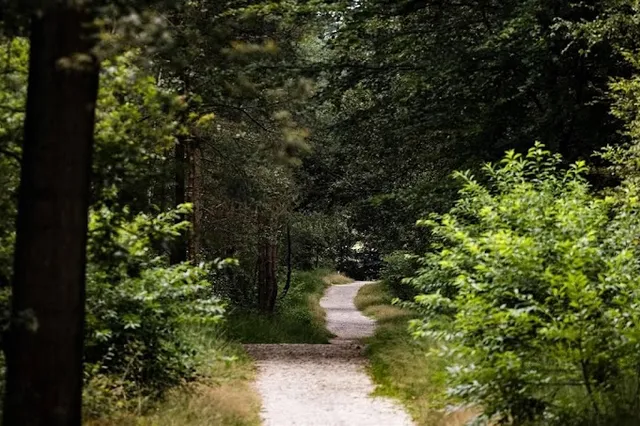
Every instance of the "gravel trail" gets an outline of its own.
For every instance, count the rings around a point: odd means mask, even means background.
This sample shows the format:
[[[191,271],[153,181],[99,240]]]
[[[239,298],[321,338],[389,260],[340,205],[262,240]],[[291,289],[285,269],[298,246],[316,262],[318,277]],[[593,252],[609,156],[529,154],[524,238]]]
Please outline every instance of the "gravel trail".
[[[263,401],[262,417],[264,426],[413,426],[413,422],[400,405],[390,399],[370,396],[375,387],[364,369],[366,364],[359,339],[371,335],[375,329],[375,321],[364,316],[356,309],[353,300],[357,292],[367,282],[358,282],[350,284],[329,287],[320,303],[327,313],[327,328],[336,336],[329,345],[297,344],[274,344],[246,345],[248,352],[256,359],[258,367],[257,387]]]

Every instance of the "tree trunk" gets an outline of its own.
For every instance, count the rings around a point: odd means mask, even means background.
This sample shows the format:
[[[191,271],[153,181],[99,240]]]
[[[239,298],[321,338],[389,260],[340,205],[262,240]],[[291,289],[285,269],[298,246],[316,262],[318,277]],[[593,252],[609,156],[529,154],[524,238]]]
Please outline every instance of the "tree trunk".
[[[287,255],[286,264],[287,262],[287,273],[286,282],[281,296],[282,300],[287,294],[289,290],[291,285],[292,269],[292,248],[291,231],[291,227],[290,222],[287,222],[286,233]]]
[[[199,254],[201,249],[200,238],[202,215],[202,210],[201,206],[202,198],[202,184],[201,161],[202,152],[196,141],[192,141],[187,146],[187,159],[188,169],[187,202],[192,204],[193,210],[190,220],[192,225],[188,239],[188,258],[191,263],[197,264],[199,260]]]
[[[189,138],[182,134],[178,139],[175,149],[175,202],[176,206],[188,202],[188,184],[186,181],[189,171]],[[188,245],[187,236],[181,234],[173,243],[170,255],[170,264],[177,264],[186,261],[188,257]],[[189,88],[189,74],[187,69],[182,70],[181,78],[183,85],[183,98],[188,106]],[[180,121],[184,124],[188,123],[189,109],[185,107],[181,112],[180,117]]]
[[[87,221],[90,193],[90,181],[96,99],[98,88],[99,64],[92,52],[96,37],[92,16],[72,1],[48,2],[33,18],[31,30],[31,43],[23,157],[19,195],[13,287],[12,321],[5,347],[7,358],[7,383],[2,424],[16,426],[68,426],[81,424],[82,366],[84,318]]]
[[[186,143],[182,137],[178,141],[175,147],[175,168],[174,172],[175,186],[175,202],[176,206],[185,203],[185,146]],[[177,264],[186,261],[187,257],[187,250],[185,238],[182,236],[177,237],[171,246],[170,261],[171,264]]]
[[[265,239],[261,245],[258,262],[259,267],[258,278],[258,305],[260,310],[264,312],[270,313],[274,312],[277,295],[277,270],[276,266],[277,258],[277,245]]]

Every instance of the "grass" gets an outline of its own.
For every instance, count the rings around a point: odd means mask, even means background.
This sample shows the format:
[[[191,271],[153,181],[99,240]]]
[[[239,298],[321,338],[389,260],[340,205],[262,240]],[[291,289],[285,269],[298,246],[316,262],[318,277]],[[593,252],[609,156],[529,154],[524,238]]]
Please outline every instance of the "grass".
[[[471,410],[459,410],[445,415],[442,409],[448,402],[445,396],[445,361],[437,357],[427,355],[432,345],[428,342],[416,342],[407,331],[407,323],[413,317],[411,312],[391,305],[392,296],[383,283],[374,283],[361,288],[355,299],[356,306],[366,315],[373,317],[379,322],[374,336],[366,340],[367,346],[366,353],[370,361],[369,372],[377,385],[376,394],[400,399],[419,426],[462,426],[477,414]]]
[[[352,283],[354,280],[348,277],[341,273],[336,272],[327,274],[323,277],[323,281],[329,286],[334,285],[342,285]]]
[[[256,311],[237,309],[230,314],[227,320],[226,330],[229,338],[244,343],[327,343],[331,335],[325,328],[325,311],[320,307],[319,302],[327,286],[340,283],[351,282],[348,278],[324,269],[310,271],[297,271],[293,272],[291,289],[285,298],[277,303],[275,314],[265,315]]]
[[[255,371],[252,362],[241,349],[233,347],[233,351],[237,359],[230,362],[214,362],[210,364],[210,369],[202,380],[188,386],[176,390],[168,395],[165,401],[149,414],[137,421],[136,426],[206,426],[210,425],[231,426],[260,426],[260,399],[256,392],[251,385]]]
[[[255,426],[261,425],[259,413],[261,406],[260,398],[251,384],[255,375],[255,366],[239,344],[229,344],[207,333],[200,333],[196,330],[193,334],[195,338],[203,340],[203,344],[209,346],[198,355],[202,363],[198,373],[198,380],[173,389],[162,400],[154,402],[140,401],[139,410],[112,410],[110,415],[103,418],[87,420],[84,424],[88,426]]]

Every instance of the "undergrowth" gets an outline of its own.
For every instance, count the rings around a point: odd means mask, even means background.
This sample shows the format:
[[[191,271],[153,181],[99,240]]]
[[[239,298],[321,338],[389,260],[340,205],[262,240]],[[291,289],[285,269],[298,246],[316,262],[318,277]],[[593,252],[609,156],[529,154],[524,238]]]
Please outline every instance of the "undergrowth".
[[[229,338],[244,343],[327,343],[331,335],[325,328],[325,311],[320,307],[319,302],[327,286],[332,284],[345,282],[346,277],[336,274],[324,269],[309,271],[297,271],[293,272],[291,288],[285,298],[278,301],[274,314],[268,315],[252,310],[238,308],[230,313],[226,322],[226,329]]]
[[[84,425],[91,426],[259,426],[260,399],[251,384],[255,374],[254,364],[244,351],[240,345],[227,343],[219,337],[219,332],[195,329],[191,331],[190,338],[201,350],[196,353],[194,360],[199,366],[195,380],[170,389],[161,400],[155,401],[143,397],[133,401],[120,401],[115,404],[111,401],[94,399],[101,393],[95,389],[101,383],[90,383],[85,392],[85,406],[93,406],[93,411],[100,407],[102,416],[87,419]]]

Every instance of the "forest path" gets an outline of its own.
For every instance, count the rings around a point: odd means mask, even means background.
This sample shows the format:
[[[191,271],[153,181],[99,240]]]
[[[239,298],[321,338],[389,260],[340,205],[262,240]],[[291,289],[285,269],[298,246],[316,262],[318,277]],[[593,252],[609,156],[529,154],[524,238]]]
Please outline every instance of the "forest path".
[[[246,345],[247,350],[256,360],[258,368],[257,388],[262,397],[263,403],[262,417],[264,426],[412,426],[413,422],[400,405],[390,399],[370,396],[375,388],[365,370],[366,362],[359,339],[372,335],[375,329],[375,322],[361,314],[355,306],[353,300],[358,291],[367,282],[356,282],[348,285],[336,285],[328,288],[320,303],[327,313],[327,329],[336,336],[329,344],[266,344]]]

